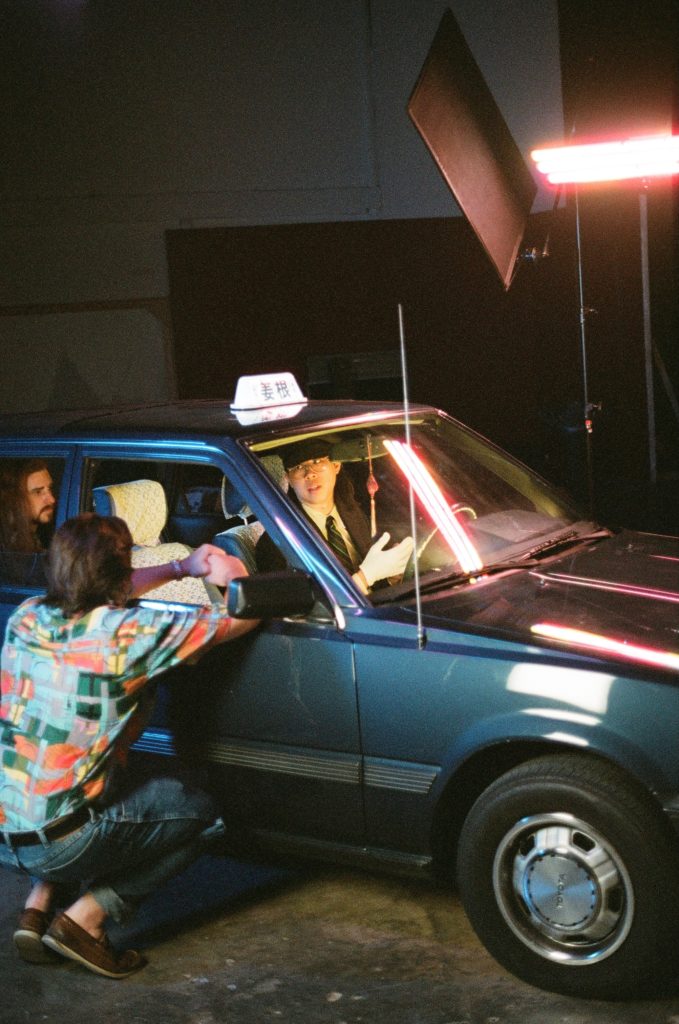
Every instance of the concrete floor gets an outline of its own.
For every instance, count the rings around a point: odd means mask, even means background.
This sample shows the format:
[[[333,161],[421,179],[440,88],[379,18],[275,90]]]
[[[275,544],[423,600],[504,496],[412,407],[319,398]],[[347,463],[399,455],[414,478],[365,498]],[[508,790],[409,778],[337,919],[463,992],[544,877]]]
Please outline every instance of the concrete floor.
[[[150,962],[144,970],[125,981],[108,981],[67,962],[52,966],[31,966],[20,961],[10,938],[27,886],[18,875],[0,871],[0,982],[2,994],[1,1024],[53,1024],[259,1024],[282,1021],[292,1024],[615,1024],[679,1024],[679,987],[676,999],[617,1004],[589,1002],[544,993],[519,982],[498,966],[478,943],[455,896],[418,883],[329,870],[295,873],[261,868],[224,859],[206,858],[147,902],[131,930],[110,932],[117,946],[125,940],[144,949]]]

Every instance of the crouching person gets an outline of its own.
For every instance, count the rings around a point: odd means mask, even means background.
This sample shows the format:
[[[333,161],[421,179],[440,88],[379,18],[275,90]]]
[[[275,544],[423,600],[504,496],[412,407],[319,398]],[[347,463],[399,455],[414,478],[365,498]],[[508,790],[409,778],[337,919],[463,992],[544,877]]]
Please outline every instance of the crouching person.
[[[84,514],[65,522],[55,533],[48,554],[48,592],[23,602],[9,620],[1,656],[0,745],[0,865],[29,875],[34,882],[13,938],[21,956],[32,963],[65,957],[109,978],[124,978],[146,963],[137,950],[116,953],[106,938],[105,923],[109,916],[119,923],[129,919],[146,895],[202,854],[207,839],[224,831],[211,797],[179,777],[137,778],[126,762],[127,748],[142,732],[151,710],[155,676],[182,661],[253,628],[255,621],[230,620],[225,606],[138,606],[129,600],[183,573],[225,586],[234,577],[247,574],[241,562],[211,545],[203,545],[178,563],[131,570],[132,539],[121,519]],[[55,904],[68,909],[54,914]]]

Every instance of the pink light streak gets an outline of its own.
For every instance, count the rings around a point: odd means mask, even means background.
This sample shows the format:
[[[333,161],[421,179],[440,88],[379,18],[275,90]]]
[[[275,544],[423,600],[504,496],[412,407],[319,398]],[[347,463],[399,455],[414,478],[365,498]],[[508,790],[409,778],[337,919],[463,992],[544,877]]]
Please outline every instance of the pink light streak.
[[[408,480],[423,506],[441,532],[453,551],[464,572],[470,572],[482,569],[483,563],[477,551],[458,520],[452,512],[439,487],[424,464],[410,446],[403,442],[391,440],[385,440],[384,445]]]
[[[585,577],[579,577],[554,572],[547,574],[535,571],[530,574],[542,580],[595,589],[637,597],[674,603],[679,603],[679,594],[675,591],[665,591],[641,586]]]
[[[545,148],[532,151],[531,156],[536,163],[538,171],[546,176],[551,184],[596,182],[671,176],[679,172],[679,135],[660,134],[606,142]]]
[[[679,669],[679,654],[671,652],[629,643],[578,629],[550,623],[539,623],[531,626],[531,632],[537,635],[603,652],[617,655],[630,660],[675,670]]]

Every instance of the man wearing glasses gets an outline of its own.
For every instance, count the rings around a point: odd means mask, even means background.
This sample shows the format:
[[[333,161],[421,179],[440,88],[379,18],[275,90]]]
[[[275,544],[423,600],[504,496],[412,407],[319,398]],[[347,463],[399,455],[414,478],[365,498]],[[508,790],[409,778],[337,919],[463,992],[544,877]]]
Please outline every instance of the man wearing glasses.
[[[413,538],[407,537],[394,547],[384,550],[391,536],[385,532],[372,544],[368,519],[356,500],[351,482],[342,471],[341,462],[331,459],[331,445],[322,438],[309,438],[289,446],[281,454],[293,497],[364,593],[368,593],[375,583],[384,579],[401,576],[413,549]],[[257,543],[256,552],[257,567],[261,572],[283,568],[285,564],[283,557],[268,536],[264,534]]]

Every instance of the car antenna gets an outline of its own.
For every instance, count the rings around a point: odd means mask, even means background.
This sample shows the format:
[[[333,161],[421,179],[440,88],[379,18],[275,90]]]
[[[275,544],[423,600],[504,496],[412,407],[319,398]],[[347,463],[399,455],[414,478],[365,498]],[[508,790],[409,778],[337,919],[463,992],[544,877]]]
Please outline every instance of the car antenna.
[[[411,533],[414,544],[413,553],[414,583],[416,606],[417,634],[417,641],[418,649],[423,649],[426,642],[426,634],[422,624],[422,614],[419,570],[417,554],[417,538],[414,493],[412,482],[408,479],[409,493],[410,519]],[[408,391],[408,381],[404,325],[402,304],[398,303],[398,312],[401,368],[403,391],[403,402],[406,440],[407,447],[411,451],[410,420],[410,413]]]

